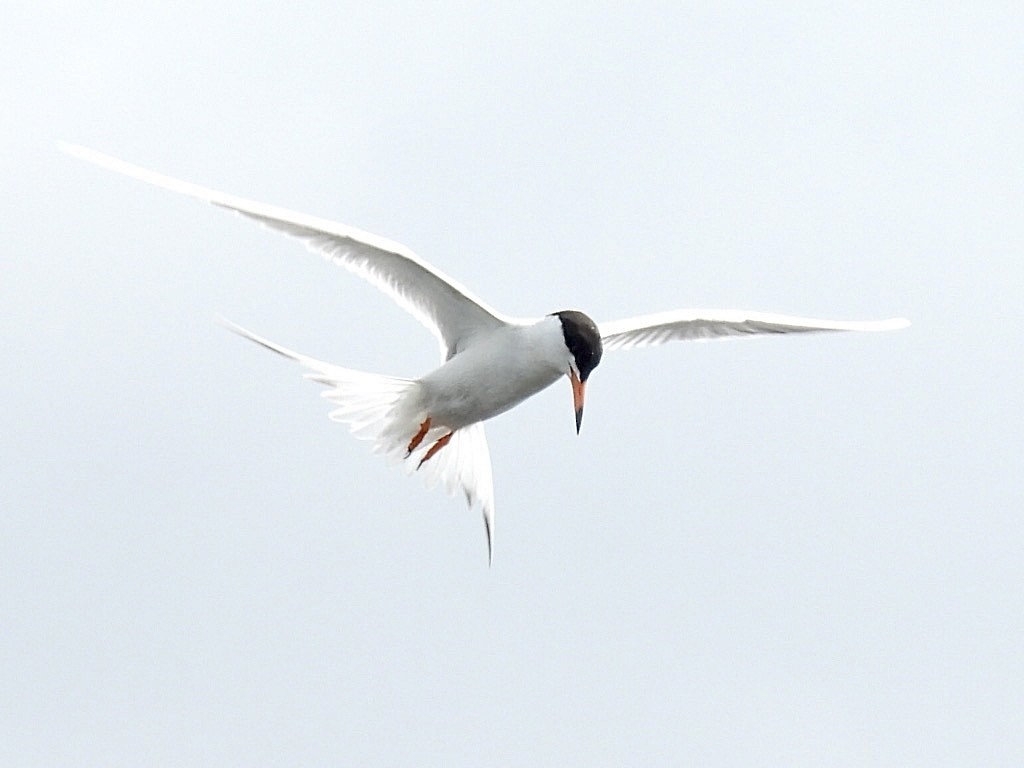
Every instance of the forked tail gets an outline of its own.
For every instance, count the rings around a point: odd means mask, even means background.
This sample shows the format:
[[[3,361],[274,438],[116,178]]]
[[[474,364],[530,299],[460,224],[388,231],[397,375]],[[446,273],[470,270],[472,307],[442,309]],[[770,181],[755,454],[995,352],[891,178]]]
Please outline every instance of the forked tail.
[[[411,438],[419,432],[428,416],[423,407],[420,385],[416,380],[357,371],[328,363],[295,352],[257,335],[223,318],[219,321],[235,333],[308,368],[305,378],[328,387],[321,395],[336,406],[329,414],[331,420],[346,424],[356,438],[373,441],[374,452],[402,462],[408,472],[419,470],[429,487],[439,483],[452,495],[461,488],[470,507],[479,506],[483,514],[487,535],[489,563],[493,553],[494,506],[492,472],[483,425],[478,423],[456,430],[443,449],[424,461],[426,454],[435,443],[450,432],[443,426],[430,426],[413,450],[409,450]]]

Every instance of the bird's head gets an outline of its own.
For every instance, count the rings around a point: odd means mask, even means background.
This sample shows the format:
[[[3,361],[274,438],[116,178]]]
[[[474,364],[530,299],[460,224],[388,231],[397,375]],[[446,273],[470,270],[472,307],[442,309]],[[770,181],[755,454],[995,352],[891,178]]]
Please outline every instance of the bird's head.
[[[581,428],[584,404],[586,383],[592,370],[600,363],[603,352],[601,334],[595,322],[582,312],[570,310],[553,313],[561,323],[567,355],[567,369],[566,374],[570,380],[572,387],[577,433]]]

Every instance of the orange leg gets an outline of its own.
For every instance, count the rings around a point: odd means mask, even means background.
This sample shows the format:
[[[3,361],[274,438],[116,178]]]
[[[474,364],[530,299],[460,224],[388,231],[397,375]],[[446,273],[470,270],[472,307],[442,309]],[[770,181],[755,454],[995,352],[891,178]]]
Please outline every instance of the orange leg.
[[[408,458],[415,449],[420,445],[430,428],[431,420],[429,415],[420,426],[419,431],[416,433],[408,444],[406,458]]]
[[[449,432],[434,443],[420,461],[416,468],[419,469],[423,464],[425,462],[431,458],[449,442],[454,432]]]

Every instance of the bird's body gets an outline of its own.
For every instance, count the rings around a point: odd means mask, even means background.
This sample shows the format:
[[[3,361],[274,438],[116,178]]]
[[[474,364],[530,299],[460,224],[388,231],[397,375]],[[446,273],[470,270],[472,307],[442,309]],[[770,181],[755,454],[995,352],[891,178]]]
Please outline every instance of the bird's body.
[[[468,342],[461,351],[437,368],[418,380],[426,411],[438,422],[453,430],[487,420],[504,412],[566,376],[566,354],[561,325],[556,316],[547,316],[533,323],[507,323],[479,334]]]
[[[330,418],[348,425],[355,436],[374,441],[375,451],[388,455],[451,491],[462,490],[470,506],[481,507],[487,531],[489,560],[493,545],[494,502],[491,469],[483,422],[508,410],[565,376],[571,383],[578,432],[581,424],[586,383],[606,351],[652,345],[675,340],[701,340],[758,334],[830,331],[884,331],[906,326],[908,321],[898,318],[881,321],[831,321],[734,310],[679,310],[598,324],[579,311],[565,310],[536,319],[507,318],[401,245],[354,228],[237,197],[174,179],[76,145],[62,144],[62,150],[108,169],[229,209],[304,242],[311,249],[372,282],[432,330],[441,344],[442,364],[417,380],[355,371],[296,353],[229,322],[233,331],[308,368],[306,377],[325,386],[324,396],[334,405]]]

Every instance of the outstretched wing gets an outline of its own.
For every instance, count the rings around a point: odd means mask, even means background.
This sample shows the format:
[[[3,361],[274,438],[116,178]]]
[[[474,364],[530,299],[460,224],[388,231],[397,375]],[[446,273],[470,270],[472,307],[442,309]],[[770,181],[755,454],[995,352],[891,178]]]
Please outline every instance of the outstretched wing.
[[[763,334],[782,334],[839,331],[883,331],[899,329],[909,325],[909,321],[900,317],[878,321],[839,321],[815,319],[746,311],[690,309],[659,313],[598,324],[605,350],[627,349],[661,344],[672,341],[700,341]]]
[[[93,150],[73,144],[59,143],[62,151],[112,171],[234,211],[304,242],[307,247],[364,278],[386,293],[434,333],[440,342],[443,358],[450,358],[468,337],[480,330],[496,327],[508,321],[462,286],[418,257],[405,246],[348,226],[238,197],[172,178]]]

